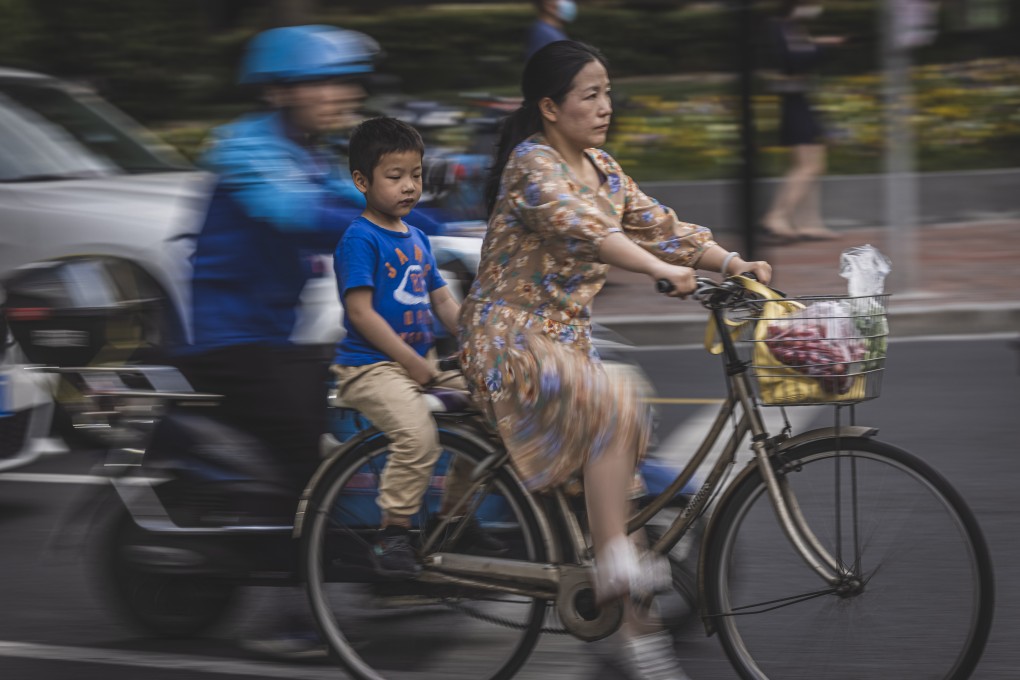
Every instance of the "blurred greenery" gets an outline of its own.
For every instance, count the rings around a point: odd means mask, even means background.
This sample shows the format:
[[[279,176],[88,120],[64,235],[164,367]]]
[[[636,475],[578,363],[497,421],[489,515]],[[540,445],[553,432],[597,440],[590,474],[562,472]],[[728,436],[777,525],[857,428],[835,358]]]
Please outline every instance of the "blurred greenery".
[[[614,115],[614,129],[607,146],[636,179],[706,179],[731,176],[737,171],[738,129],[737,100],[732,87],[719,77],[678,83],[642,80],[618,82],[614,87],[621,100]],[[1020,158],[1020,58],[981,59],[949,65],[926,65],[913,68],[916,112],[913,121],[919,149],[918,167],[920,171],[959,170],[1016,167]],[[829,133],[829,172],[833,174],[880,173],[883,153],[881,78],[874,74],[826,76],[818,82],[817,99]],[[758,95],[754,101],[762,176],[781,174],[786,167],[788,150],[778,145],[779,108],[776,96]]]
[[[235,71],[247,39],[276,20],[271,0],[0,0],[0,65],[25,68],[89,82],[110,100],[161,133],[167,140],[193,156],[208,128],[252,107],[252,94],[234,85]],[[639,178],[720,177],[733,172],[736,128],[735,108],[736,22],[729,3],[697,2],[585,0],[569,35],[599,46],[608,56],[620,101],[611,145]],[[422,3],[403,0],[314,0],[314,21],[363,31],[377,39],[386,53],[380,68],[406,96],[451,100],[466,89],[513,95],[520,75],[525,30],[534,17],[531,2]],[[999,166],[1016,157],[1018,96],[1007,80],[1015,75],[1020,43],[1016,38],[1019,11],[1003,26],[980,32],[942,30],[935,44],[915,52],[923,169]],[[876,0],[829,0],[814,32],[849,36],[851,42],[832,53],[825,66],[819,93],[836,135],[830,161],[831,172],[868,172],[876,170],[881,154]],[[756,99],[764,170],[771,173],[782,167],[782,150],[774,147],[776,98],[762,95]],[[776,0],[756,3],[759,20],[775,12]],[[944,11],[942,29],[951,29],[951,12]],[[764,63],[764,45],[756,45],[760,63]]]

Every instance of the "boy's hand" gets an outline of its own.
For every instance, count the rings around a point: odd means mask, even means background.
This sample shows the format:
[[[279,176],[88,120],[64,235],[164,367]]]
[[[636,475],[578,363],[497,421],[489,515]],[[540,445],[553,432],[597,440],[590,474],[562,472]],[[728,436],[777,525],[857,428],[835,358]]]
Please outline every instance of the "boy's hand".
[[[448,286],[444,286],[431,292],[430,297],[433,312],[452,337],[456,338],[458,334],[458,321],[460,310],[460,305],[451,293]]]
[[[403,367],[414,381],[423,386],[429,383],[438,376],[438,371],[399,336],[384,318],[375,311],[372,305],[373,290],[369,288],[356,288],[349,291],[344,297],[345,311],[352,325],[376,348]]]
[[[404,365],[412,379],[422,386],[426,386],[438,377],[438,373],[430,363],[422,357],[418,356],[417,361],[411,362],[411,365]]]

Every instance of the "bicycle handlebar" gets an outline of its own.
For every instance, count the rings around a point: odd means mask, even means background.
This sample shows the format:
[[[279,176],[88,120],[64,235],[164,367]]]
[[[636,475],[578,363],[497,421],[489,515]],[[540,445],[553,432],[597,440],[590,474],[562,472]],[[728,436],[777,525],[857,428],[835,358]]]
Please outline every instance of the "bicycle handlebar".
[[[706,277],[696,277],[696,289],[689,295],[695,300],[706,306],[720,302],[731,297],[735,293],[743,290],[743,286],[731,277],[722,282]],[[657,292],[665,294],[674,291],[675,287],[668,279],[658,279],[655,284]],[[744,272],[741,276],[757,281],[757,277],[752,272]]]

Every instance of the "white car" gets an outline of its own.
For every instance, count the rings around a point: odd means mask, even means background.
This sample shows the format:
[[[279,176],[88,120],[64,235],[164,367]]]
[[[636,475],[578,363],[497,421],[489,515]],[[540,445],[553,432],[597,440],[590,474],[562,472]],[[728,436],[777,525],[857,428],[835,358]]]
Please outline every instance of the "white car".
[[[12,69],[0,69],[0,281],[7,279],[15,269],[43,261],[60,260],[89,261],[87,270],[110,281],[122,300],[145,300],[145,312],[135,319],[137,327],[124,332],[102,352],[96,361],[118,362],[147,347],[159,347],[170,338],[186,337],[188,261],[213,180],[131,119],[86,88],[40,74]],[[52,386],[45,376],[22,370],[25,360],[9,337],[0,364],[0,470],[29,462],[47,445],[41,438],[50,431]],[[303,307],[292,339],[299,343],[331,345],[341,337],[341,313],[329,257],[321,265],[322,276],[311,280],[302,295]],[[433,248],[440,266],[456,282],[477,268],[480,238],[461,236],[433,236]]]

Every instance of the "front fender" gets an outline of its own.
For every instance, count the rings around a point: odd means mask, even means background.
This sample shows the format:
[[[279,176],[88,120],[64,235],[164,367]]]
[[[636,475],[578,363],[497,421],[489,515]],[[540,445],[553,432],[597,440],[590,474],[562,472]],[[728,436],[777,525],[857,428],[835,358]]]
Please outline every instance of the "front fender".
[[[715,623],[704,610],[706,599],[705,577],[708,548],[712,543],[721,514],[718,510],[726,507],[732,496],[748,477],[757,471],[757,459],[752,459],[747,464],[729,484],[715,504],[702,539],[698,568],[698,592],[699,600],[702,604],[702,620],[708,636],[715,634]],[[817,428],[799,434],[784,441],[777,446],[776,453],[787,451],[804,444],[818,440],[841,437],[872,437],[878,432],[877,428],[862,426],[842,426]]]
[[[805,443],[822,439],[841,437],[874,437],[878,432],[877,428],[865,426],[843,426],[838,428],[829,426],[806,431],[788,439],[779,444],[777,451],[782,452]]]

